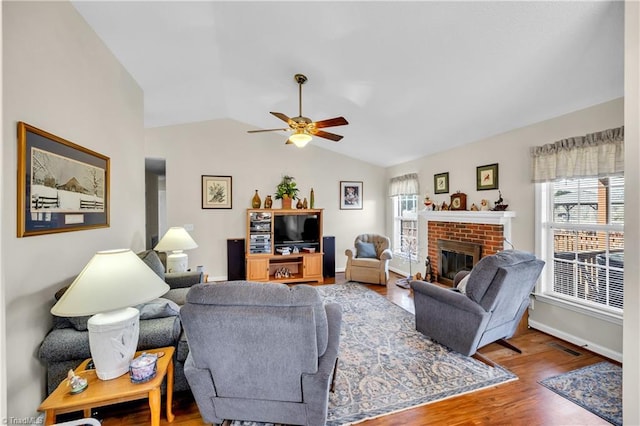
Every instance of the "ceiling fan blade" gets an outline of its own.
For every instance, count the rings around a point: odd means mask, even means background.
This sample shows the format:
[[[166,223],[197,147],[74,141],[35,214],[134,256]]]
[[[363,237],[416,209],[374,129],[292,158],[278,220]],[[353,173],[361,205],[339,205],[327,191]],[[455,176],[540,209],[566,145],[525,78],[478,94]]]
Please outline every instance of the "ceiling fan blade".
[[[287,139],[285,143],[286,144],[293,144],[293,142],[289,139]]]
[[[343,136],[319,130],[311,133],[315,135],[322,138],[329,139],[335,141],[340,141],[343,137]]]
[[[276,112],[269,112],[273,115],[278,118],[287,123],[289,123],[290,119],[288,116],[282,113]]]
[[[292,129],[288,128],[279,128],[277,129],[268,129],[256,130],[252,130],[246,131],[249,133],[269,132],[274,131],[288,131]]]
[[[320,121],[314,123],[316,128],[322,128],[338,126],[345,125],[349,124],[347,120],[343,117],[336,117],[334,118],[328,119]]]

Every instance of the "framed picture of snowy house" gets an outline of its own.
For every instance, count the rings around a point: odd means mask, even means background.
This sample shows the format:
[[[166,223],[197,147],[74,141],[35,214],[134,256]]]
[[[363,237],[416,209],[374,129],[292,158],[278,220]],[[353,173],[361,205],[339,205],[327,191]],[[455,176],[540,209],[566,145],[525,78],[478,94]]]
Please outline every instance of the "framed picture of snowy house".
[[[109,174],[110,158],[25,123],[18,122],[18,212],[17,235],[21,237],[98,228],[109,226]]]

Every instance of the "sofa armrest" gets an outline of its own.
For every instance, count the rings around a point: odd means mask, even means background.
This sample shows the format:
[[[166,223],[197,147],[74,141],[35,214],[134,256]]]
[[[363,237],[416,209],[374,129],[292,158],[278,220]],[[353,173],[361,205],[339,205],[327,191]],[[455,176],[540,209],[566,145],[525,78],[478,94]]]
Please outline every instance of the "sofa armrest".
[[[165,273],[165,281],[172,289],[190,287],[195,284],[201,283],[203,280],[203,272],[169,272]]]

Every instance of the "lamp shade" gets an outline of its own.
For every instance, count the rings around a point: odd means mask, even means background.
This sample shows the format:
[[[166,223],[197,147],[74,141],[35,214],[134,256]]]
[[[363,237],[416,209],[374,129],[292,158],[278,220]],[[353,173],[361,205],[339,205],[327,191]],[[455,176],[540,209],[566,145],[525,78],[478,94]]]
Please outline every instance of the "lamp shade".
[[[182,227],[171,227],[165,234],[159,242],[154,248],[154,250],[164,252],[180,250],[187,250],[197,248],[197,244],[186,230]]]
[[[170,289],[168,285],[132,251],[127,249],[120,249],[97,252],[73,282],[57,303],[51,309],[52,315],[69,317],[91,315],[115,310],[136,305],[150,301],[164,294]]]

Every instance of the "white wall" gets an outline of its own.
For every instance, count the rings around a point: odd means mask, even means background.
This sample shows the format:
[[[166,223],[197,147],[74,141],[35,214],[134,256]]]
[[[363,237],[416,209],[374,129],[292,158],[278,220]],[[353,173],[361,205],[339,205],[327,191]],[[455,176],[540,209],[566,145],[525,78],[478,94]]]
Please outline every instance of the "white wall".
[[[55,291],[70,282],[96,251],[122,247],[142,249],[144,241],[144,190],[143,97],[139,87],[68,2],[3,2],[3,100],[2,189],[2,284],[6,317],[7,377],[1,384],[9,389],[7,416],[22,418],[34,415],[44,395],[45,370],[36,356],[39,346],[51,325],[50,309]],[[18,121],[23,121],[111,158],[111,193],[110,200],[111,226],[107,228],[20,238],[16,238],[16,178],[17,156],[16,126]]]
[[[384,169],[316,147],[336,142],[317,140],[302,149],[283,144],[287,137],[281,133],[267,134],[247,134],[248,126],[232,120],[213,120],[201,122],[156,128],[146,130],[146,157],[166,158],[166,193],[168,226],[194,225],[193,236],[199,247],[188,252],[190,267],[203,264],[211,279],[226,279],[227,273],[226,239],[246,237],[246,209],[251,207],[251,199],[257,189],[263,202],[267,194],[274,194],[283,174],[294,176],[302,197],[309,197],[310,189],[314,188],[316,208],[323,208],[324,235],[336,236],[336,269],[343,270],[346,264],[345,249],[352,246],[355,235],[366,232],[385,232],[386,180]],[[232,176],[232,209],[201,209],[201,175]],[[363,182],[364,205],[362,210],[339,210],[339,182],[342,180]],[[280,201],[274,199],[274,208],[280,208]],[[346,139],[338,143],[350,143]]]
[[[625,266],[624,277],[625,287],[624,291],[625,309],[624,315],[623,396],[623,423],[627,425],[640,425],[640,363],[640,313],[638,309],[640,305],[640,287],[639,283],[640,269],[640,217],[638,213],[640,209],[640,172],[638,168],[640,161],[640,127],[638,121],[640,113],[640,3],[626,1],[625,6],[625,178],[628,183],[625,187]]]
[[[449,193],[460,191],[467,194],[467,205],[478,204],[484,197],[494,202],[498,197],[498,190],[476,191],[476,166],[499,163],[499,187],[505,202],[517,214],[512,224],[512,242],[517,249],[535,252],[535,209],[534,186],[531,182],[531,162],[529,153],[530,147],[551,143],[564,138],[576,136],[621,126],[624,122],[624,100],[621,98],[589,108],[488,138],[466,146],[446,151],[387,169],[388,177],[414,172],[419,173],[422,198],[427,193],[437,202],[449,201],[449,195],[433,195],[433,174],[449,172]],[[622,325],[593,318],[536,300],[534,307],[530,312],[530,322],[545,331],[573,341],[614,358],[622,356]],[[426,255],[426,241],[421,241],[420,246],[423,250],[419,258],[421,262],[417,270],[424,270],[423,262]],[[424,239],[426,235],[425,219],[421,219],[420,236]],[[395,262],[394,267],[406,270],[408,266]],[[390,218],[387,224],[389,234],[393,226]]]

